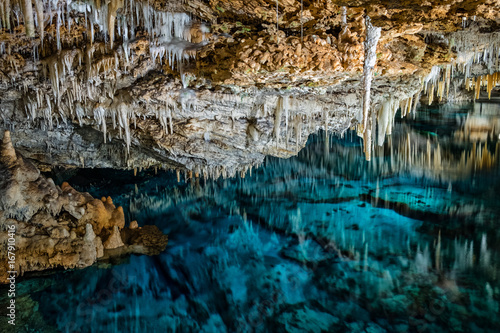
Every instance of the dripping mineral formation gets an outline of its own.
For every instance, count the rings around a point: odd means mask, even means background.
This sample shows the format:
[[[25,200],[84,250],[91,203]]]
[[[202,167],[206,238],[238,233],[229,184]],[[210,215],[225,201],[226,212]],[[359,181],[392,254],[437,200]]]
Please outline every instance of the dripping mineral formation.
[[[2,266],[0,281],[5,284],[8,271],[17,271],[19,275],[32,271],[37,271],[55,268],[81,268],[90,266],[100,258],[131,253],[156,254],[166,249],[167,237],[155,226],[145,226],[139,229],[136,222],[125,228],[125,221],[122,207],[115,207],[111,198],[95,199],[87,193],[80,193],[65,182],[60,188],[50,179],[44,177],[34,165],[16,152],[12,144],[9,131],[5,131],[0,147],[0,244],[7,244],[9,232],[14,226],[15,232],[16,259],[14,268],[7,267],[7,251],[1,250],[0,255]]]
[[[18,2],[2,0],[0,7],[0,129],[10,129],[17,149],[45,169],[53,166],[134,168],[150,166],[172,168],[213,177],[235,175],[261,163],[265,155],[290,156],[304,145],[309,134],[321,128],[341,134],[353,126],[364,139],[366,159],[370,159],[373,147],[382,143],[386,134],[390,134],[394,115],[400,107],[403,115],[413,112],[423,95],[428,103],[446,100],[456,87],[474,90],[473,98],[480,98],[482,88],[490,94],[498,83],[499,37],[500,8],[497,1],[448,1],[445,6],[437,2],[417,4],[406,0],[390,5],[363,0],[347,7],[340,1],[315,2],[291,1],[152,1],[125,0],[73,2],[35,0]]]

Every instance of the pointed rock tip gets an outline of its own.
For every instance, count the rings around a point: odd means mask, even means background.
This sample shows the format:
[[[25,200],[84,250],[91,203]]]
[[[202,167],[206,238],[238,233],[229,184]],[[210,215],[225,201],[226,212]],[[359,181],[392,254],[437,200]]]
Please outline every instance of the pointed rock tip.
[[[10,131],[6,130],[3,137],[2,143],[0,147],[0,159],[1,159],[5,162],[13,162],[17,160],[17,158],[15,150],[12,143]]]

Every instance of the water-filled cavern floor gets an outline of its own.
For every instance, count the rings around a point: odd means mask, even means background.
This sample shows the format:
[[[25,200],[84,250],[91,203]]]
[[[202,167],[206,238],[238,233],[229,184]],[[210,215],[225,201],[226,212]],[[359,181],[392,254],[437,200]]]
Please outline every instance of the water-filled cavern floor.
[[[25,322],[48,331],[78,332],[355,332],[495,332],[500,324],[499,240],[498,225],[500,218],[498,137],[490,136],[484,141],[459,136],[473,119],[497,120],[500,105],[478,103],[437,108],[421,107],[415,115],[398,121],[393,133],[375,153],[372,162],[365,162],[361,140],[349,131],[341,138],[320,133],[311,137],[306,148],[290,159],[267,158],[263,165],[244,178],[177,181],[176,173],[146,170],[134,177],[132,171],[84,170],[52,174],[58,183],[67,180],[79,190],[89,191],[93,196],[111,195],[116,203],[124,206],[127,220],[156,225],[170,236],[166,252],[156,257],[134,256],[119,262],[97,264],[90,268],[23,280],[18,286]],[[492,162],[484,162],[488,153]]]

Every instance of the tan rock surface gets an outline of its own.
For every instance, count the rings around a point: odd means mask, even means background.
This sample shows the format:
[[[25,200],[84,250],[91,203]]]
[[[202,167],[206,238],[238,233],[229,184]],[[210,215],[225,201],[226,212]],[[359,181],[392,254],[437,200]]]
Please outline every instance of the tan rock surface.
[[[158,0],[143,2],[159,15],[164,13],[190,14],[189,22],[177,22],[183,29],[174,40],[159,39],[141,19],[135,36],[130,26],[128,39],[123,36],[123,29],[100,31],[96,23],[90,31],[92,15],[74,10],[71,28],[47,22],[43,34],[35,30],[35,38],[27,38],[23,24],[0,32],[0,129],[16,125],[16,147],[23,155],[39,162],[46,171],[53,166],[130,168],[156,166],[213,174],[236,174],[260,163],[264,155],[285,156],[296,152],[289,147],[301,147],[309,134],[324,124],[329,130],[341,133],[358,122],[356,108],[361,105],[360,89],[364,63],[365,18],[369,15],[374,25],[382,28],[373,80],[374,107],[391,93],[400,100],[401,91],[417,93],[416,82],[425,78],[433,66],[452,64],[458,69],[467,61],[463,49],[483,50],[497,42],[500,13],[498,1],[491,0],[403,1],[305,1],[302,12],[299,0],[278,1],[278,14],[275,0],[255,0],[171,1]],[[317,106],[291,112],[289,121],[298,124],[302,119],[300,140],[295,140],[286,129],[280,131],[288,140],[272,140],[277,103],[275,99],[289,95],[304,105],[314,99]],[[71,202],[65,208],[73,217],[80,218],[89,209],[104,221],[111,221],[106,214],[111,210],[85,198],[86,206]],[[116,21],[131,21],[118,1],[104,4],[116,15]],[[357,105],[347,105],[341,101],[356,93]],[[327,108],[329,122],[319,119]],[[91,0],[92,14],[100,13]],[[14,185],[8,195],[16,196]],[[114,35],[114,44],[109,43],[109,35]],[[45,15],[53,14],[45,7]]]
[[[94,264],[97,259],[104,256],[104,250],[134,245],[129,252],[133,252],[138,242],[126,244],[121,240],[120,230],[124,228],[125,221],[122,207],[116,208],[109,196],[105,203],[98,199],[93,199],[89,194],[76,191],[69,184],[64,183],[61,188],[55,185],[53,181],[44,177],[31,163],[15,152],[10,137],[10,132],[6,131],[0,146],[0,244],[4,249],[0,253],[0,260],[2,267],[0,278],[1,283],[5,283],[8,271],[7,246],[10,228],[15,227],[15,270],[21,275],[29,271],[36,271],[54,268],[83,268]],[[158,240],[155,244],[148,240],[142,245],[146,249],[152,246],[151,252],[159,253],[166,247],[166,240],[159,231]],[[107,237],[106,243],[102,242],[101,235]],[[148,250],[141,249],[140,253],[149,253]],[[138,234],[142,234],[141,229],[137,229]]]

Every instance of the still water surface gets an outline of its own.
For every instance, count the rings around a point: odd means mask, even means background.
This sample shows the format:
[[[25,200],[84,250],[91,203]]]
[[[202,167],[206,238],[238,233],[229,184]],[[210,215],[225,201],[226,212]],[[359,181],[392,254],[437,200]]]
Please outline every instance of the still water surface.
[[[295,157],[287,159],[267,158],[263,165],[244,178],[209,180],[177,181],[175,173],[147,170],[134,177],[131,171],[95,170],[56,175],[57,182],[67,180],[79,190],[87,191],[97,197],[111,194],[116,204],[124,206],[128,220],[138,220],[140,224],[155,224],[170,236],[166,252],[154,257],[133,256],[121,262],[102,263],[90,268],[25,280],[19,283],[28,322],[43,331],[90,332],[498,332],[500,292],[500,201],[499,134],[500,105],[476,103],[435,108],[421,107],[413,117],[398,120],[391,136],[375,152],[372,162],[365,162],[361,140],[349,131],[341,138],[320,133],[311,137],[306,147]]]

